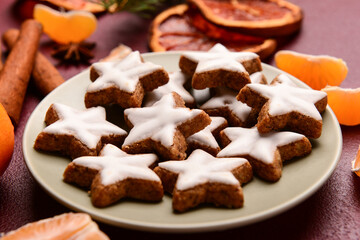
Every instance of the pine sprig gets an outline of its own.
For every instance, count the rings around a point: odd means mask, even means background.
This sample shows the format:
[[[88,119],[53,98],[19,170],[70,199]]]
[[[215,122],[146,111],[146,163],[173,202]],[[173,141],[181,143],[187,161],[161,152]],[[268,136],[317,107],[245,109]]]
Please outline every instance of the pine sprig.
[[[116,12],[125,11],[137,14],[143,17],[150,17],[160,10],[163,9],[164,6],[168,6],[183,2],[183,0],[100,0],[100,4],[108,11],[111,12]]]

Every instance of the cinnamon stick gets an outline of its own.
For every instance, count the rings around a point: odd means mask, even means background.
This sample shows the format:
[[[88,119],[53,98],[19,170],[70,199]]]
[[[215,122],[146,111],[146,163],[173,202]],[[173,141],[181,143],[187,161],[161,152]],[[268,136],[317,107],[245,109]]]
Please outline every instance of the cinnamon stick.
[[[37,52],[34,65],[32,72],[32,76],[34,84],[38,91],[44,96],[45,96],[53,90],[60,85],[65,82],[65,81],[59,72],[54,66],[44,55],[39,52]],[[8,49],[11,50],[15,44],[19,36],[20,31],[16,29],[9,29],[3,34],[2,39],[3,42]]]
[[[32,19],[30,19],[23,22],[21,26],[19,37],[12,49],[4,64],[3,68],[0,74],[0,103],[3,105],[12,121],[15,126],[18,124],[26,91],[32,70],[34,64],[40,38],[42,31],[42,27],[40,23]]]

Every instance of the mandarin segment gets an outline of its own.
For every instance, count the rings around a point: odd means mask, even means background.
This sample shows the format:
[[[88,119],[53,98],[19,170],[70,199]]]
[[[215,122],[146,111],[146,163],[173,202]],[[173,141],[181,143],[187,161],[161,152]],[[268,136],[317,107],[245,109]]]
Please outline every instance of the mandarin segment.
[[[92,221],[89,215],[82,213],[66,213],[54,217],[45,219],[35,222],[27,224],[20,228],[16,230],[10,232],[0,239],[5,240],[22,240],[26,239],[30,240],[35,239],[43,239],[64,240],[68,239],[77,240],[88,240],[92,239],[103,240],[110,240],[98,227],[96,223]]]
[[[354,89],[347,89],[334,86],[329,86],[321,90],[327,93],[328,97],[328,103],[331,108],[334,112],[340,124],[345,125],[352,126],[360,124],[360,105],[358,104],[360,101],[360,88]]]
[[[328,85],[335,86],[339,86],[345,78],[347,74],[348,70],[346,63],[341,59],[325,55],[318,55],[318,56],[306,54],[299,53],[294,51],[283,50],[275,53],[275,62],[278,68],[290,74],[299,79],[308,85],[312,88],[316,90],[320,90]]]
[[[34,9],[34,19],[38,20],[43,26],[45,33],[53,40],[61,44],[78,43],[82,42],[87,38],[95,31],[97,26],[97,22],[96,18],[92,13],[84,11],[79,11],[59,12],[53,9],[41,4],[37,4]]]

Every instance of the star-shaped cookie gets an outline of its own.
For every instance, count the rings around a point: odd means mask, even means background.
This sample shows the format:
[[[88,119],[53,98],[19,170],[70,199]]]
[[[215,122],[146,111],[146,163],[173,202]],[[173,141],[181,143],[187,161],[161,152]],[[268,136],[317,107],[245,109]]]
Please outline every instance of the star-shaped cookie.
[[[264,85],[260,84],[247,84],[238,94],[237,99],[256,109],[260,109],[257,126],[259,132],[264,133],[276,130],[289,129],[287,130],[298,132],[312,138],[316,138],[320,137],[322,129],[322,119],[321,114],[325,109],[327,105],[327,94],[324,92],[292,86],[289,84]]]
[[[254,110],[246,104],[239,101],[236,98],[238,92],[224,87],[221,87],[216,89],[215,95],[202,105],[199,107],[206,112],[211,116],[221,116],[227,119],[230,126],[250,127],[255,126],[258,112]]]
[[[145,91],[151,91],[158,87],[167,83],[169,79],[168,74],[162,66],[154,64],[150,62],[143,62],[140,52],[136,51],[131,53],[121,61],[107,62],[99,62],[92,65],[90,73],[90,78],[93,82],[87,87],[85,98],[85,103],[86,107],[90,107],[102,105],[117,104],[124,108],[135,107],[139,107],[141,106]]]
[[[201,130],[211,123],[211,119],[204,111],[197,109],[190,109],[185,107],[185,103],[178,94],[173,92],[164,96],[150,107],[125,109],[124,114],[126,122],[131,129],[122,147],[125,152],[132,153],[138,153],[155,152],[161,156],[163,160],[170,159],[184,159],[186,156],[186,137],[187,137]]]
[[[222,145],[225,146],[217,155],[217,157],[242,157],[248,159],[256,173],[262,178],[269,181],[276,181],[280,179],[282,172],[282,165],[283,161],[291,159],[295,157],[303,156],[311,152],[311,143],[305,136],[297,133],[289,132],[272,132],[261,135],[256,127],[251,128],[229,127],[220,132],[220,137]]]
[[[43,130],[37,137],[34,146],[36,150],[48,151],[53,152],[58,152],[64,155],[74,158],[87,155],[98,155],[98,154],[105,143],[111,143],[120,147],[128,133],[126,131],[111,123],[106,120],[105,108],[101,107],[90,108],[85,110],[78,110],[62,104],[54,103],[49,108],[45,117],[45,122],[47,126]]]
[[[99,156],[85,156],[74,159],[66,168],[63,175],[65,182],[75,184],[81,187],[90,188],[91,200],[94,206],[99,207],[105,207],[124,198],[138,199],[148,201],[160,201],[163,196],[163,188],[160,179],[151,169],[155,164],[158,157],[154,154],[147,154],[131,155],[122,151],[114,145],[108,144],[101,151]]]
[[[188,137],[186,140],[188,144],[188,152],[191,152],[196,149],[201,149],[215,156],[216,156],[219,151],[220,151],[220,147],[217,141],[219,138],[220,131],[228,126],[227,120],[225,118],[221,117],[210,117],[211,119],[211,124],[207,126],[202,130]]]
[[[147,107],[152,105],[157,101],[161,99],[161,97],[172,92],[175,92],[179,94],[183,99],[184,100],[187,107],[194,107],[196,104],[194,97],[184,88],[184,86],[188,79],[187,75],[186,75],[180,71],[176,71],[176,72],[169,73],[169,81],[166,85],[161,86],[154,90],[146,93],[143,106]]]
[[[225,206],[231,208],[238,208],[243,206],[243,196],[241,184],[248,182],[252,179],[252,171],[251,166],[247,160],[243,158],[216,158],[203,150],[197,149],[186,160],[180,161],[173,161],[161,162],[154,170],[159,176],[163,183],[164,190],[172,194],[172,204],[174,211],[183,212],[202,203],[211,203],[217,206]]]
[[[190,51],[183,54],[180,58],[179,65],[181,70],[192,77],[192,87],[195,89],[200,89],[211,88],[221,86],[226,86],[236,90],[240,90],[245,85],[250,82],[249,74],[262,70],[259,56],[257,54],[248,52],[231,52],[222,45],[221,44],[217,44],[207,52],[192,52]]]

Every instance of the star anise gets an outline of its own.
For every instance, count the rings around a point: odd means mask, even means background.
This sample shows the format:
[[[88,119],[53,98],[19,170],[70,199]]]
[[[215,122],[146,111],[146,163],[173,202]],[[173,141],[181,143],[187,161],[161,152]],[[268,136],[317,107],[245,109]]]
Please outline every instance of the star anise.
[[[78,43],[71,43],[67,44],[57,45],[54,48],[54,50],[51,55],[54,57],[66,62],[87,62],[94,57],[92,50],[95,46],[96,44],[92,42],[83,42],[85,41]]]

